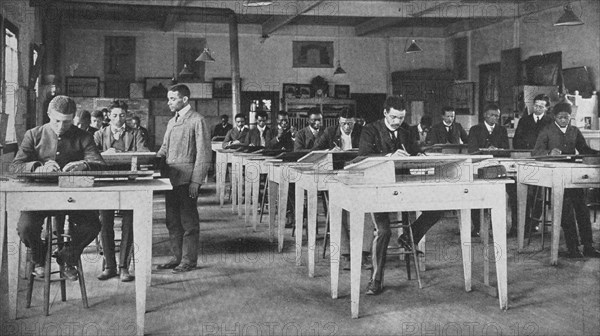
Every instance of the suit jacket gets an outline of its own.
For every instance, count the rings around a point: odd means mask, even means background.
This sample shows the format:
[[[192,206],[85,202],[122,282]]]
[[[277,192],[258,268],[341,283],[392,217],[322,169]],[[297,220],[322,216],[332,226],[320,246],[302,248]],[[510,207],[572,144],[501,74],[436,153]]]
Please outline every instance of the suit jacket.
[[[491,134],[489,133],[485,124],[481,123],[472,127],[469,132],[468,139],[468,152],[471,153],[478,151],[481,148],[486,148],[493,146],[497,148],[508,149],[509,145],[507,130],[503,126],[496,124]]]
[[[227,133],[223,142],[222,147],[225,149],[229,147],[229,143],[236,140],[240,141],[241,146],[242,145],[248,145],[249,143],[249,129],[247,126],[243,126],[241,133],[237,127],[231,128]]]
[[[535,156],[548,155],[552,149],[557,148],[564,154],[575,154],[575,149],[581,154],[597,154],[600,152],[593,149],[588,146],[580,130],[575,126],[568,125],[566,133],[562,132],[555,122],[553,122],[540,131],[534,148],[532,154]]]
[[[416,125],[413,125],[408,127],[409,136],[412,140],[418,144],[425,144],[426,142],[427,134],[430,132],[426,132],[425,137],[426,138],[421,141],[420,137],[420,133],[418,128],[419,124]]]
[[[450,136],[450,141],[448,141],[448,133],[445,126],[443,122],[433,125],[429,133],[427,134],[426,143],[430,145],[439,144],[447,144],[445,143],[460,144],[459,140],[460,138],[465,145],[468,141],[468,137],[466,132],[460,123],[454,122],[451,127]]]
[[[98,132],[98,129],[94,127],[90,126],[85,130],[85,131],[93,135],[94,135],[97,130]]]
[[[389,131],[383,119],[381,119],[365,126],[361,132],[358,155],[361,156],[379,154],[386,154],[395,152],[398,149],[406,149],[407,152],[412,155],[416,155],[420,150],[419,146],[409,138],[408,133],[404,128],[400,127],[397,130],[397,140],[395,143],[392,139]]]
[[[205,118],[193,109],[190,109],[187,113],[176,121],[174,117],[169,120],[161,148],[156,155],[165,158],[166,162],[167,174],[173,186],[189,184],[193,182],[201,184],[204,180],[211,165],[212,152],[211,147],[210,130]]]
[[[249,131],[249,145],[254,146],[259,146],[261,145],[260,132],[258,128],[254,128]],[[265,142],[265,148],[269,142],[276,134],[273,134],[272,130],[269,126],[265,126],[265,130],[263,131],[263,135]]]
[[[341,139],[342,132],[339,124],[337,125],[329,126],[317,140],[316,140],[312,150],[317,150],[332,149],[336,147],[342,148],[342,144]],[[363,127],[356,123],[350,136],[352,144],[352,148],[358,148]]]
[[[316,136],[311,132],[310,126],[306,126],[306,127],[302,129],[296,133],[296,137],[294,143],[294,151],[308,150],[312,149],[314,145],[316,140],[323,135],[324,131],[323,126],[319,129]]]
[[[102,169],[105,164],[91,134],[73,125],[64,133],[59,138],[48,123],[28,130],[25,134],[20,147],[14,159],[9,168],[13,173],[32,172],[39,166],[50,160],[56,161],[62,169],[67,163],[81,160],[85,160],[91,170],[97,170]]]
[[[126,151],[137,152],[145,152],[149,151],[145,144],[145,140],[139,130],[133,129],[125,125],[125,130],[122,135],[126,147]],[[94,140],[98,149],[102,152],[106,151],[112,147],[113,135],[110,126],[102,129],[98,131],[94,134]]]
[[[553,117],[546,113],[541,120],[537,124],[535,122],[533,114],[528,115],[525,117],[519,120],[517,127],[514,134],[513,141],[513,149],[533,149],[535,146],[537,138],[541,130],[554,121]]]
[[[292,152],[294,149],[294,141],[290,130],[288,130],[282,134],[282,136],[278,139],[277,137],[278,129],[273,129],[272,132],[273,137],[267,143],[266,149],[283,150]]]
[[[220,136],[226,136],[229,130],[230,130],[234,127],[230,124],[228,122],[224,128],[220,122],[219,124],[215,125],[211,137]]]

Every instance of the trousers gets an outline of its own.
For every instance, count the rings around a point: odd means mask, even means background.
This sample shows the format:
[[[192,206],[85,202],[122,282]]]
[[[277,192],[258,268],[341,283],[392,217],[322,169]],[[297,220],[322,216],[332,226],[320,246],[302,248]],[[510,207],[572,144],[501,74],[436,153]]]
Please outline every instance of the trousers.
[[[173,186],[173,189],[166,192],[165,200],[166,210],[166,224],[169,234],[170,248],[175,259],[182,264],[197,265],[199,237],[199,217],[197,209],[197,197],[193,198],[189,196],[189,184]]]

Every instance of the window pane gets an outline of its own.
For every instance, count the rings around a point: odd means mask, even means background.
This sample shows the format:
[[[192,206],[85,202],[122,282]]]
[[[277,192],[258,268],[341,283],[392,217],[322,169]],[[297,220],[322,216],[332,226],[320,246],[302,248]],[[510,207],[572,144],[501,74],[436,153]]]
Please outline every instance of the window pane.
[[[17,109],[18,99],[17,95],[19,91],[18,80],[18,43],[16,35],[6,28],[5,33],[5,69],[6,91],[4,95],[6,107],[5,112],[8,116],[7,130],[5,139],[6,143],[15,142],[16,140],[15,123],[15,117]]]

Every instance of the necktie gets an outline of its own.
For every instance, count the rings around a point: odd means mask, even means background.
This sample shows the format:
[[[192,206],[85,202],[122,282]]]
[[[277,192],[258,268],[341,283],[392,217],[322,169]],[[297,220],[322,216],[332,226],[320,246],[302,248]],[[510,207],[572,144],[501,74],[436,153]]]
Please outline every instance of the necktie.
[[[177,123],[179,116],[180,118],[180,116],[179,112],[176,112],[175,120]]]
[[[453,143],[452,134],[452,126],[448,126],[447,129],[447,142],[449,143]]]
[[[389,132],[392,140],[394,142],[398,141],[397,140],[396,131],[394,130],[390,130],[388,129]]]

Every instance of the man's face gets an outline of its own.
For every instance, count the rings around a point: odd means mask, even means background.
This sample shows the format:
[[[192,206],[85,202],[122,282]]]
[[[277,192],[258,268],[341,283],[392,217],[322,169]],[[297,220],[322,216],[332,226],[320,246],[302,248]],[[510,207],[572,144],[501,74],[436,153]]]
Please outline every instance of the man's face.
[[[93,117],[92,115],[91,120],[91,126],[95,128],[100,129],[102,128],[103,118],[97,117]]]
[[[125,122],[126,118],[126,112],[121,108],[112,108],[109,115],[111,127],[112,125],[114,128],[118,128],[122,127]]]
[[[398,110],[390,107],[389,111],[384,110],[384,116],[386,120],[391,127],[391,128],[395,130],[398,129],[403,122],[405,118],[406,112],[406,110]]]
[[[168,100],[167,104],[168,104],[169,108],[172,112],[176,112],[182,109],[188,102],[188,97],[184,96],[182,98],[178,92],[170,91],[167,92]]]
[[[320,114],[311,114],[309,118],[309,124],[312,128],[317,130],[320,129],[322,121],[322,115]]]
[[[347,135],[349,135],[352,131],[356,122],[354,118],[346,118],[340,117],[339,120],[340,127],[341,131],[345,133]]]
[[[487,110],[485,113],[484,118],[485,122],[490,125],[493,126],[497,124],[499,120],[500,116],[500,111],[498,110]]]
[[[87,130],[87,129],[90,125],[90,122],[88,120],[84,119],[79,119],[77,123],[77,125],[80,129]],[[75,121],[74,122],[75,124]]]
[[[448,125],[450,125],[454,122],[455,118],[455,111],[445,111],[443,116],[442,117],[444,123]]]
[[[547,110],[548,109],[545,100],[535,100],[534,102],[533,109],[533,113],[536,115],[543,115]]]
[[[137,120],[135,119],[131,119],[131,126],[132,128],[136,128],[136,129],[140,126]]]
[[[558,125],[563,128],[568,126],[569,125],[571,116],[570,115],[568,112],[559,112],[559,113],[555,115],[555,119]]]
[[[289,127],[289,120],[288,116],[278,115],[277,121],[279,126],[284,129],[288,129]]]
[[[68,130],[73,124],[74,114],[68,115],[63,114],[54,110],[49,110],[48,115],[50,120],[49,123],[53,131],[59,136]]]
[[[265,126],[267,118],[266,120],[266,118],[262,116],[258,116],[256,122],[257,120],[257,125],[261,127],[261,128]]]
[[[240,117],[239,117],[235,119],[236,126],[239,128],[242,128],[245,124],[245,119]]]
[[[228,124],[228,119],[226,118],[222,118],[221,121],[224,126]]]

